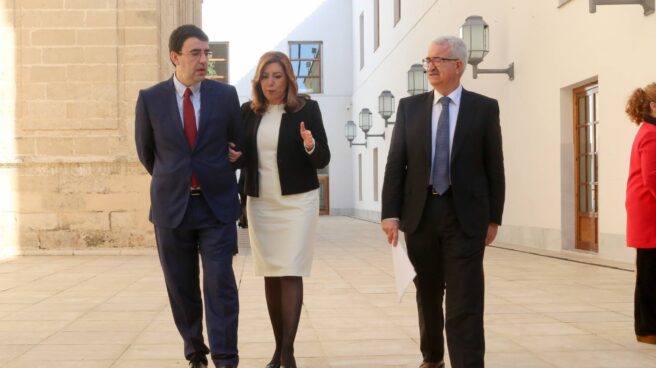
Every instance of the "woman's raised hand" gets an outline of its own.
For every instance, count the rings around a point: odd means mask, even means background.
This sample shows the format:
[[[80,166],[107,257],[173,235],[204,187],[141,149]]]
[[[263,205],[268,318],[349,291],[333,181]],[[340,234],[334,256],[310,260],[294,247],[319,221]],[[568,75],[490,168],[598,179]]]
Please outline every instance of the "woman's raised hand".
[[[301,137],[303,140],[304,146],[307,151],[312,151],[314,148],[314,139],[310,130],[305,129],[305,127],[304,122],[300,122],[300,133]]]

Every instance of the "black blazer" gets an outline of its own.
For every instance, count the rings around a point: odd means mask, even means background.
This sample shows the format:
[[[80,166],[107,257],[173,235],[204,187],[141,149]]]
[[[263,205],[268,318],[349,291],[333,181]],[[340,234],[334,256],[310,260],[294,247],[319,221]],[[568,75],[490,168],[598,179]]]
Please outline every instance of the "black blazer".
[[[451,153],[451,165],[450,169],[453,200],[458,220],[464,232],[471,236],[485,236],[489,222],[501,225],[505,193],[505,180],[498,104],[496,100],[463,89]],[[431,168],[431,123],[432,106],[434,95],[433,91],[401,99],[397,111],[397,115],[386,166],[382,195],[382,218],[400,218],[400,229],[407,233],[413,233],[419,225],[428,193],[429,180]]]
[[[296,194],[310,191],[319,187],[317,170],[326,166],[330,160],[330,153],[319,107],[317,101],[301,98],[302,104],[296,112],[283,112],[277,147],[277,159],[282,195]],[[259,197],[258,157],[257,146],[257,133],[262,116],[258,115],[250,108],[250,101],[241,106],[242,116],[245,126],[245,135],[243,167],[245,178],[245,192],[248,196]],[[305,122],[305,128],[311,131],[315,141],[315,147],[311,155],[306,152],[300,133],[300,122]]]
[[[243,136],[238,96],[233,86],[209,80],[203,80],[200,87],[201,95],[201,108],[196,146],[191,150],[186,139],[177,103],[174,83],[172,78],[139,92],[135,114],[135,139],[138,156],[143,165],[152,177],[150,189],[151,204],[150,219],[157,227],[176,228],[184,216],[189,198],[192,171],[196,174],[204,196],[217,219],[224,223],[235,222],[240,213],[235,169],[230,163],[228,157],[228,144],[233,141],[240,149]]]

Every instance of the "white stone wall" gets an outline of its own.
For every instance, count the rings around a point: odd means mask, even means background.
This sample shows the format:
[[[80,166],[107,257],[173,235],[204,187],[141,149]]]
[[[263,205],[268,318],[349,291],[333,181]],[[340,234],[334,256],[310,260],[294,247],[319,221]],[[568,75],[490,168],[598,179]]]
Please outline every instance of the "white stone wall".
[[[481,15],[490,27],[490,53],[481,64],[480,68],[505,68],[511,62],[515,62],[515,81],[509,81],[506,75],[481,75],[474,80],[469,66],[462,81],[465,88],[497,98],[500,104],[506,169],[507,195],[504,223],[499,235],[499,241],[554,250],[573,248],[574,231],[574,175],[572,145],[572,89],[594,79],[599,81],[599,209],[600,257],[621,260],[631,260],[633,252],[624,248],[625,220],[624,197],[630,149],[636,129],[623,112],[627,98],[634,88],[654,81],[653,62],[656,52],[649,45],[656,31],[656,15],[645,16],[638,5],[599,6],[596,14],[589,14],[587,1],[575,0],[558,7],[558,1],[537,1],[507,0],[491,2],[474,0],[402,1],[402,19],[396,27],[392,26],[392,4],[381,5],[381,47],[373,52],[372,1],[354,0],[352,10],[354,69],[353,120],[357,122],[356,114],[362,107],[377,110],[376,98],[382,89],[390,89],[397,99],[406,95],[406,72],[410,65],[424,57],[428,43],[437,36],[445,34],[458,35],[460,26],[468,15]],[[357,163],[357,152],[365,152],[365,173],[371,173],[371,146],[379,144],[385,157],[390,142],[371,137],[369,148],[353,148],[352,161]],[[365,37],[365,67],[359,71],[358,17],[364,11],[367,33]],[[356,212],[370,215],[380,211],[380,206],[366,190],[365,200],[354,199]],[[382,130],[382,119],[375,117],[374,133]],[[354,189],[357,195],[357,166],[353,164]],[[365,188],[372,188],[371,175],[364,179]],[[384,163],[382,159],[380,171],[382,176]]]

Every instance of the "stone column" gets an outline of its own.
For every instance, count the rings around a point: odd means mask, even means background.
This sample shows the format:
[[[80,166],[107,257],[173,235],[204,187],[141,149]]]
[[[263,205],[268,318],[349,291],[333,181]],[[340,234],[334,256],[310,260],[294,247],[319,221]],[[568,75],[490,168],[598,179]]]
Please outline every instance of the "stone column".
[[[134,144],[134,107],[139,89],[146,88],[170,76],[172,68],[168,59],[168,38],[172,29],[183,23],[200,23],[201,0],[53,0],[49,1],[0,1],[0,67],[0,190],[8,199],[0,200],[0,255],[48,250],[138,247],[154,247],[152,226],[148,220],[149,196],[149,177],[137,159]]]

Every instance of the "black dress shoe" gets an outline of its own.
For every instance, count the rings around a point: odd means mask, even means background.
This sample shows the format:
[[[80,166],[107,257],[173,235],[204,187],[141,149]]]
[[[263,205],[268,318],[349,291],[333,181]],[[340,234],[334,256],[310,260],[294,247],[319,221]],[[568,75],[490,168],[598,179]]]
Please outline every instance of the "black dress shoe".
[[[281,368],[280,364],[276,363],[270,363],[266,365],[265,368]]]
[[[206,355],[202,353],[195,353],[188,357],[189,361],[189,368],[207,368],[208,366],[208,361]]]

